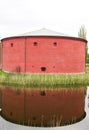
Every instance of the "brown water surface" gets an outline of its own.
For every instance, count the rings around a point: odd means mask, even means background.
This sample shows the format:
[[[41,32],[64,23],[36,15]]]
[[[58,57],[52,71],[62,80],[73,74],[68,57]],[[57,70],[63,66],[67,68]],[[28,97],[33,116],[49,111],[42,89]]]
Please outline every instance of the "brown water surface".
[[[12,122],[25,125],[32,126],[37,126],[46,127],[46,126],[50,127],[71,124],[83,119],[85,115],[84,107],[85,105],[85,89],[83,88],[76,88],[68,89],[70,88],[65,89],[47,90],[43,90],[21,89],[17,89],[6,87],[4,88],[2,88],[0,96],[1,95],[2,95],[1,97],[2,101],[0,101],[1,102],[2,112],[2,116],[6,119]]]

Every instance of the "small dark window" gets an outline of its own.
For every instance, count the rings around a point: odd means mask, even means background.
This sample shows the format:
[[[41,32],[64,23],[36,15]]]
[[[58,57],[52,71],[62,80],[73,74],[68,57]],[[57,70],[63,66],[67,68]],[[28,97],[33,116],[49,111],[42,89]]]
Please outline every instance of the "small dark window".
[[[17,89],[16,92],[17,95],[20,95],[21,92],[20,89]]]
[[[46,67],[41,67],[41,71],[45,72],[46,71]]]
[[[34,46],[37,46],[39,44],[36,42],[34,42]]]
[[[34,120],[36,120],[36,117],[34,116],[31,118]]]
[[[14,113],[10,112],[10,116],[14,115],[12,114]]]
[[[40,92],[41,97],[42,96],[45,96],[46,94],[46,92],[44,90]]]
[[[13,43],[11,43],[11,47],[13,47]]]
[[[20,73],[20,68],[21,70],[20,66],[17,66],[16,68],[16,72],[19,73]]]
[[[57,46],[57,42],[54,42],[53,45],[56,46]]]

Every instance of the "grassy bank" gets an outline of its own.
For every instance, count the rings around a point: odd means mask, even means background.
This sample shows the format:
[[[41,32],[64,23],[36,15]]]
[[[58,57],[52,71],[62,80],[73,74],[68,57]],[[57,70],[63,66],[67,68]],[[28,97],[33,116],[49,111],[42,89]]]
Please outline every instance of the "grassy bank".
[[[74,87],[82,86],[80,87],[84,86],[88,86],[89,84],[89,74],[88,72],[84,74],[67,75],[57,75],[59,74],[55,75],[49,74],[48,75],[42,74],[43,75],[37,74],[38,75],[34,74],[15,74],[5,73],[1,71],[0,72],[0,86],[9,86],[24,87],[29,88],[27,87],[32,88],[55,88],[64,87],[68,86],[66,87],[71,87],[76,86]]]
[[[86,64],[86,72],[89,72],[89,64]]]

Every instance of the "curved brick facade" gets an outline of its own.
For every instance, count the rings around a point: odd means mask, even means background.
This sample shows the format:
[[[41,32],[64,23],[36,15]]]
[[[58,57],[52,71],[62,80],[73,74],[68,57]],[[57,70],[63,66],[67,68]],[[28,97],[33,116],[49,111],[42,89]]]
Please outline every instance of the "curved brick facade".
[[[2,40],[2,54],[3,52],[2,61],[2,68],[4,71],[13,72],[32,73],[81,73],[85,72],[85,56],[86,40],[80,39],[81,38],[76,38],[61,36],[21,36],[19,37],[14,37],[6,38]]]

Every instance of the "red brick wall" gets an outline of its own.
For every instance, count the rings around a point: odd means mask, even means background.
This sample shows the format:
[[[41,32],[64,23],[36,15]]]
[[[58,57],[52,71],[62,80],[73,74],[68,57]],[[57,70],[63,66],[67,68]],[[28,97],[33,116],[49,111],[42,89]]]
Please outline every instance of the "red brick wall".
[[[77,39],[72,38],[54,37],[26,37],[26,40],[23,36],[22,38],[12,38],[3,40],[3,70],[8,71],[16,71],[16,67],[20,67],[20,72],[24,72],[39,73],[45,73],[43,72],[50,73],[76,73],[85,72],[85,41]],[[45,67],[46,69],[44,72],[43,70],[42,72],[41,67]],[[11,47],[10,43],[13,43],[13,47]],[[35,42],[37,43],[34,43]]]
[[[20,67],[20,71],[23,72],[24,72],[24,47],[25,45],[24,40],[25,42],[24,38],[10,38],[12,39],[8,39],[4,40],[2,44],[3,44],[3,62],[2,66],[4,71],[8,71],[12,72],[19,71],[19,69]]]

